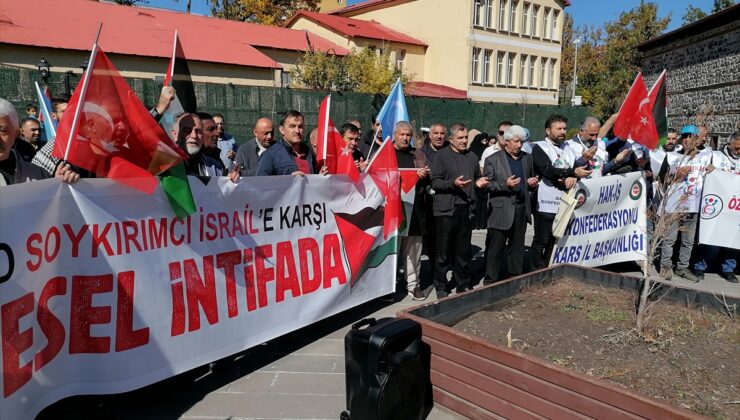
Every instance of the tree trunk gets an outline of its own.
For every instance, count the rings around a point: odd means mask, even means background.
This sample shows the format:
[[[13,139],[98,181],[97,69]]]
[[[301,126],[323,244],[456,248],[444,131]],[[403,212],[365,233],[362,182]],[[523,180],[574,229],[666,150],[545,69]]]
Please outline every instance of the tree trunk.
[[[642,336],[647,323],[646,316],[646,308],[648,303],[648,299],[652,281],[650,279],[648,275],[643,275],[643,284],[639,300],[637,309],[636,322],[636,327],[638,334]]]

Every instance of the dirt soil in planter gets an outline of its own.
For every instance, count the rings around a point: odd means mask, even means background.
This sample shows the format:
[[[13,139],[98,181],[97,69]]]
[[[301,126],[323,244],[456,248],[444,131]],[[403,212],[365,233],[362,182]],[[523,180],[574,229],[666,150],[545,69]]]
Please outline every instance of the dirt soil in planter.
[[[456,324],[454,328],[593,377],[605,379],[623,387],[713,418],[740,419],[740,330],[736,321],[725,313],[663,301],[654,306],[645,336],[640,338],[634,330],[636,293],[628,291],[591,285],[571,279],[561,279],[551,284],[529,288],[510,298],[484,308]]]

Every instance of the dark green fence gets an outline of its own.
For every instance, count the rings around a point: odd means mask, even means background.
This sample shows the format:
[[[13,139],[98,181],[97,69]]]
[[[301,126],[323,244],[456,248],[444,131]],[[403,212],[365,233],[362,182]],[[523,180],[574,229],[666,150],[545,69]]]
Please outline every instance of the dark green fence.
[[[290,109],[298,110],[306,115],[306,123],[309,129],[315,127],[320,101],[326,96],[324,92],[268,87],[238,86],[229,84],[194,83],[199,109],[207,112],[224,114],[227,124],[227,130],[243,143],[252,137],[251,131],[254,121],[261,117],[278,119],[281,112]],[[422,127],[440,121],[448,126],[458,121],[484,132],[494,133],[500,120],[509,120],[529,128],[535,140],[544,136],[544,122],[551,113],[558,113],[568,117],[571,127],[577,126],[587,114],[588,110],[584,107],[554,106],[523,104],[479,103],[463,100],[454,100],[419,97],[406,97],[410,117],[417,131]],[[372,114],[383,105],[384,96],[341,92],[333,94],[331,116],[337,126],[350,119],[359,119],[365,128],[369,127]],[[20,115],[24,115],[27,102],[36,103],[33,81],[39,80],[37,71],[12,67],[0,67],[0,97],[6,98],[17,106]],[[128,83],[147,107],[155,105],[163,83],[149,79],[127,78]],[[75,74],[52,73],[48,83],[52,94],[59,95],[72,91],[79,81],[79,71]]]

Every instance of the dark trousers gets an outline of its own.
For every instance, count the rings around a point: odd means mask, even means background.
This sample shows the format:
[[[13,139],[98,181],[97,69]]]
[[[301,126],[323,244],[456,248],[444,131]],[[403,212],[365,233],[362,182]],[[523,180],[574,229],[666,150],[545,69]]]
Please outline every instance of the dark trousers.
[[[434,269],[434,284],[437,291],[449,292],[446,274],[452,264],[453,275],[458,284],[458,288],[463,289],[468,287],[470,280],[471,242],[472,232],[472,221],[470,217],[470,210],[468,205],[456,206],[452,216],[436,216],[437,226],[437,244]]]
[[[489,228],[487,238],[487,248],[486,271],[484,280],[484,284],[489,284],[498,281],[501,267],[505,256],[507,263],[507,273],[512,276],[521,274],[523,270],[523,266],[524,244],[527,222],[525,215],[526,211],[526,204],[515,204],[515,211],[513,223],[510,228],[504,230]]]
[[[423,233],[423,247],[422,254],[427,255],[430,265],[434,266],[436,250],[436,240],[437,234],[436,221],[432,207],[432,196],[428,196],[425,205],[424,212],[425,210],[425,229]]]
[[[554,245],[554,237],[552,233],[552,226],[556,214],[539,212],[534,214],[534,235],[531,246],[531,250],[533,254],[533,265],[535,269],[540,269],[546,266],[550,262],[545,260],[552,249]]]

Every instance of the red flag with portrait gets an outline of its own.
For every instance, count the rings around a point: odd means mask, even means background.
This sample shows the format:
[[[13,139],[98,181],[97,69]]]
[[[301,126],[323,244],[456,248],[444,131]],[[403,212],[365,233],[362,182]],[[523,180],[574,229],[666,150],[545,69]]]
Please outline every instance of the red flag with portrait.
[[[88,70],[91,74],[85,84],[85,75],[73,94],[66,112],[78,118],[63,118],[58,127],[53,156],[95,173],[99,177],[109,177],[128,186],[150,194],[156,189],[158,181],[154,176],[186,159],[184,152],[171,140],[147,110],[102,50],[95,46],[96,50]]]

